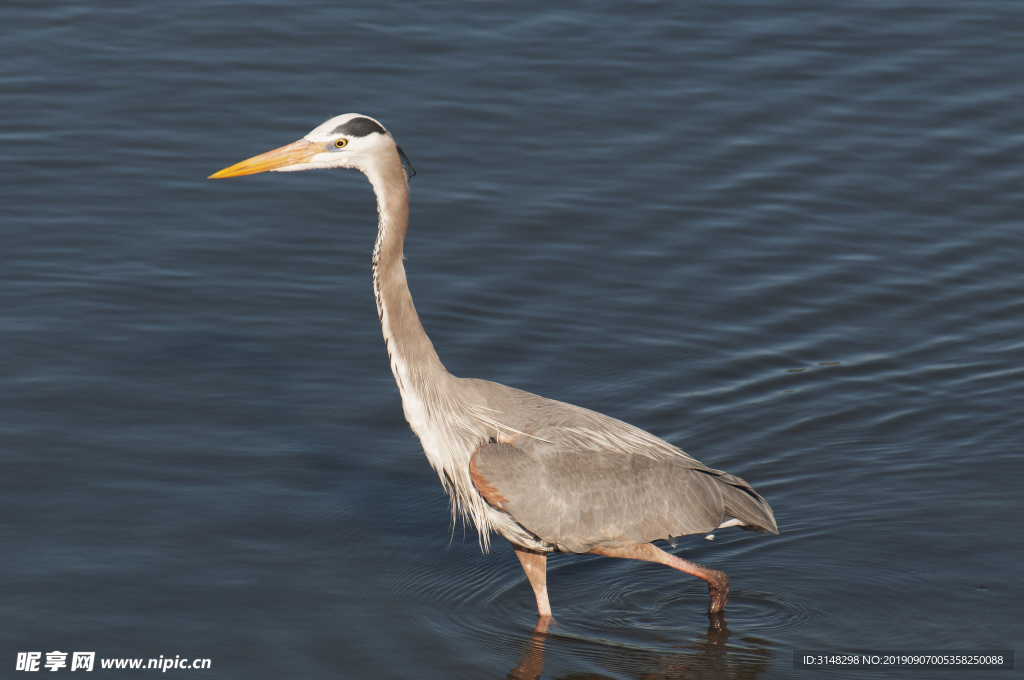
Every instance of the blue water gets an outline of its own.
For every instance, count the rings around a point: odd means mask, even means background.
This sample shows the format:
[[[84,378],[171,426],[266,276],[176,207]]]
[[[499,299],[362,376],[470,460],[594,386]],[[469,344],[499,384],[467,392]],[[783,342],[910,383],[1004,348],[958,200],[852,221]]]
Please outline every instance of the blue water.
[[[98,658],[209,657],[210,670],[168,670],[179,677],[252,678],[716,678],[865,677],[862,671],[793,671],[793,650],[1004,650],[1023,640],[1020,536],[1024,354],[1023,14],[1018,2],[652,3],[279,3],[32,0],[4,5],[0,71],[0,667],[12,672],[18,651],[95,651]],[[407,269],[419,313],[447,369],[603,411],[666,438],[707,464],[743,477],[770,501],[782,532],[777,538],[732,530],[676,540],[676,554],[727,572],[733,582],[724,629],[709,627],[705,584],[661,566],[589,556],[554,556],[548,582],[557,624],[536,635],[533,595],[506,541],[482,555],[473,529],[451,524],[447,499],[405,422],[376,319],[368,266],[377,223],[373,195],[362,175],[338,170],[206,181],[213,171],[297,139],[328,117],[352,110],[381,119],[415,164]],[[961,677],[962,671],[930,669],[906,677]],[[130,671],[102,671],[96,677],[135,677]]]

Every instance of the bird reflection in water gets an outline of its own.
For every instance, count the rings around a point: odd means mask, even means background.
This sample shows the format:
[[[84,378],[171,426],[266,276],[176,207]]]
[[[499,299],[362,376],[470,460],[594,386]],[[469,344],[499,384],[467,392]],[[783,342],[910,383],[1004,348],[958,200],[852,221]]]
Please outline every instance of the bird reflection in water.
[[[771,664],[772,652],[767,641],[744,638],[744,647],[726,646],[731,634],[723,613],[709,614],[709,626],[706,634],[683,646],[677,652],[661,654],[651,651],[616,649],[613,660],[601,665],[613,666],[617,673],[624,672],[644,680],[690,680],[704,678],[728,678],[732,680],[754,679],[766,672]],[[545,664],[545,645],[572,643],[575,639],[566,639],[555,632],[549,633],[550,619],[541,618],[522,650],[518,664],[506,675],[506,680],[539,680]],[[610,680],[611,676],[590,672],[562,675],[573,680]]]

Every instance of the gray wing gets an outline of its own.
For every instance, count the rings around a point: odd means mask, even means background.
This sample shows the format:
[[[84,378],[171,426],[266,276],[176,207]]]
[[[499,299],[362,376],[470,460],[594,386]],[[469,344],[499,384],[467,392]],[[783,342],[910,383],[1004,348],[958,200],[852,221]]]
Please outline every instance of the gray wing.
[[[687,456],[657,458],[614,451],[562,451],[532,447],[522,448],[506,443],[490,443],[477,450],[471,462],[471,475],[478,490],[491,505],[505,512],[530,532],[563,551],[586,552],[596,545],[614,547],[715,530],[728,515],[736,518],[753,530],[778,532],[769,507],[743,480],[703,466]]]

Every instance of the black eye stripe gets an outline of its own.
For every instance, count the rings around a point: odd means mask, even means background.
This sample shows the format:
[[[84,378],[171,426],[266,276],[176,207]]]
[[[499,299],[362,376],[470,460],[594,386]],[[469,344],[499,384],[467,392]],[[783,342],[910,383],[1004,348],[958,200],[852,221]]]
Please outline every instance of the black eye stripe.
[[[354,137],[362,137],[374,133],[386,134],[386,130],[374,121],[364,117],[358,117],[350,120],[334,129],[330,134],[337,135],[343,134]]]

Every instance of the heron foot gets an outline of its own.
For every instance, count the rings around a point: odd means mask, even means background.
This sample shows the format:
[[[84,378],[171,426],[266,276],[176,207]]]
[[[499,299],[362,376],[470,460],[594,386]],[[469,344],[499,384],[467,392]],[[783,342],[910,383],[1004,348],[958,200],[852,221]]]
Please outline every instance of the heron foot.
[[[591,553],[614,557],[634,559],[665,564],[683,572],[696,576],[707,582],[711,598],[708,610],[709,614],[716,614],[723,611],[728,598],[729,580],[726,574],[683,559],[665,552],[651,544],[636,544],[631,546],[612,548],[601,546],[596,546],[591,549]]]
[[[708,583],[710,598],[710,602],[708,612],[713,615],[722,612],[728,600],[729,588],[729,579],[725,573],[715,570],[704,568],[704,574],[699,575]]]
[[[708,614],[709,624],[709,636],[713,633],[719,635],[723,633],[728,636],[729,632],[724,612],[721,611]]]

